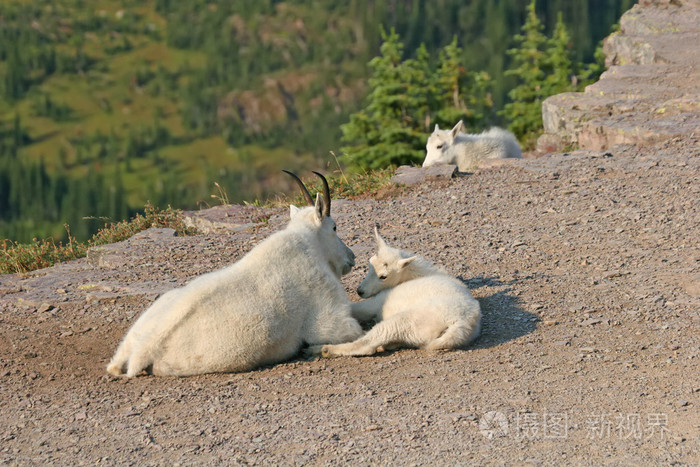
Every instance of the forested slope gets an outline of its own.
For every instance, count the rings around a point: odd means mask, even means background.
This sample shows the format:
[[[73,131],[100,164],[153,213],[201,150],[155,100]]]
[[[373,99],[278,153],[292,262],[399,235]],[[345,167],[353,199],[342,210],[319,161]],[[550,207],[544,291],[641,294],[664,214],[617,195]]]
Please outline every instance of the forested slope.
[[[8,0],[0,6],[0,237],[23,241],[36,237],[65,235],[63,224],[70,224],[72,233],[82,239],[107,220],[120,220],[150,201],[161,206],[194,207],[198,201],[207,202],[216,180],[227,190],[231,201],[261,197],[280,190],[277,175],[281,167],[296,169],[330,163],[329,150],[339,153],[340,126],[361,106],[367,89],[368,61],[380,51],[380,28],[395,28],[410,56],[422,42],[432,58],[456,36],[463,54],[463,67],[488,73],[494,107],[488,118],[494,122],[514,79],[503,77],[513,36],[523,23],[527,1],[400,1],[378,2],[313,0],[281,2],[270,1],[98,0]],[[580,60],[591,59],[594,47],[632,0],[538,1],[538,13],[550,31],[560,10],[570,30],[574,55]],[[101,218],[85,221],[87,215]]]

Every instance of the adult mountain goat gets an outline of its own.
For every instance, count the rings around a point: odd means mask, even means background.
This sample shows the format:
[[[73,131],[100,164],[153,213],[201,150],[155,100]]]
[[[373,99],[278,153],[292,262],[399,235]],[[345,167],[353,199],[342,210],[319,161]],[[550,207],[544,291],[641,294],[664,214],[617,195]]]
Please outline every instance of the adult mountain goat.
[[[521,149],[514,135],[510,132],[501,128],[495,127],[480,134],[470,134],[462,133],[464,123],[460,120],[451,130],[440,130],[436,123],[433,133],[429,136],[426,146],[426,157],[423,163],[423,168],[438,164],[456,164],[459,171],[467,171],[476,167],[483,161],[494,159],[515,158],[521,158]]]
[[[235,263],[223,269],[203,275],[185,286],[168,292],[155,301],[137,320],[123,339],[107,368],[108,374],[134,377],[144,369],[156,375],[186,376],[206,373],[246,371],[258,366],[283,361],[297,354],[305,342],[312,345],[346,342],[361,336],[363,330],[351,315],[350,302],[339,279],[354,267],[354,254],[336,235],[336,224],[330,216],[331,200],[327,181],[322,175],[315,172],[323,181],[323,199],[319,194],[314,202],[305,186],[296,175],[288,172],[298,182],[309,207],[301,208],[290,206],[291,220],[285,229],[270,236]]]
[[[381,347],[417,347],[431,350],[459,348],[466,345],[479,335],[481,314],[479,303],[472,296],[464,284],[424,258],[388,246],[375,227],[375,235],[378,246],[377,254],[370,259],[369,272],[358,288],[358,295],[373,298],[352,304],[352,315],[362,321],[380,318],[380,322],[363,336],[353,342],[321,346],[320,350],[323,357],[373,355]]]

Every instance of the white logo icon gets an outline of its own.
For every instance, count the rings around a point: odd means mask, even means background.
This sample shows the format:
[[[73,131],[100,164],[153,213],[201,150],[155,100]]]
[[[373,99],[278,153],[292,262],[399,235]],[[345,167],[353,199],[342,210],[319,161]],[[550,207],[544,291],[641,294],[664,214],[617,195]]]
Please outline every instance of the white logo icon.
[[[492,439],[495,437],[503,437],[509,435],[509,426],[507,417],[502,412],[496,411],[489,411],[479,420],[479,429],[482,435],[488,439]]]

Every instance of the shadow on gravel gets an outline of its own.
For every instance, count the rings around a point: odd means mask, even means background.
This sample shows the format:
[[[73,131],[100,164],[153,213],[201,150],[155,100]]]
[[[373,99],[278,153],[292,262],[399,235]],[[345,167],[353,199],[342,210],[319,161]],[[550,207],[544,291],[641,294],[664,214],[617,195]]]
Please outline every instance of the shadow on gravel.
[[[485,286],[507,288],[485,297],[476,297],[480,304],[482,312],[482,329],[481,336],[468,348],[490,348],[531,333],[536,329],[537,316],[524,310],[521,306],[520,301],[517,297],[509,294],[510,290],[509,286],[514,281],[503,281],[495,277],[475,277],[467,280],[462,277],[457,277],[470,289],[475,289]]]

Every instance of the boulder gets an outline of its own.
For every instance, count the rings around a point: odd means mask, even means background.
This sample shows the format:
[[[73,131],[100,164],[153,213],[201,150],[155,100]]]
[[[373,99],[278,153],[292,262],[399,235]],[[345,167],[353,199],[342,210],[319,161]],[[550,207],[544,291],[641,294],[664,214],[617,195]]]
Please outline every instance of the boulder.
[[[600,80],[579,93],[567,93],[551,96],[542,103],[542,114],[545,133],[538,142],[538,153],[562,148],[567,145],[584,149],[605,150],[616,144],[651,144],[691,133],[700,126],[700,56],[695,48],[686,44],[700,44],[700,0],[672,1],[657,0],[641,2],[621,17],[621,30],[605,39],[604,46],[608,70],[600,76]]]
[[[436,165],[426,168],[422,168],[410,166],[402,166],[398,167],[394,175],[391,179],[392,182],[397,184],[410,185],[421,183],[428,180],[433,180],[448,179],[454,176],[457,170],[457,165]]]

